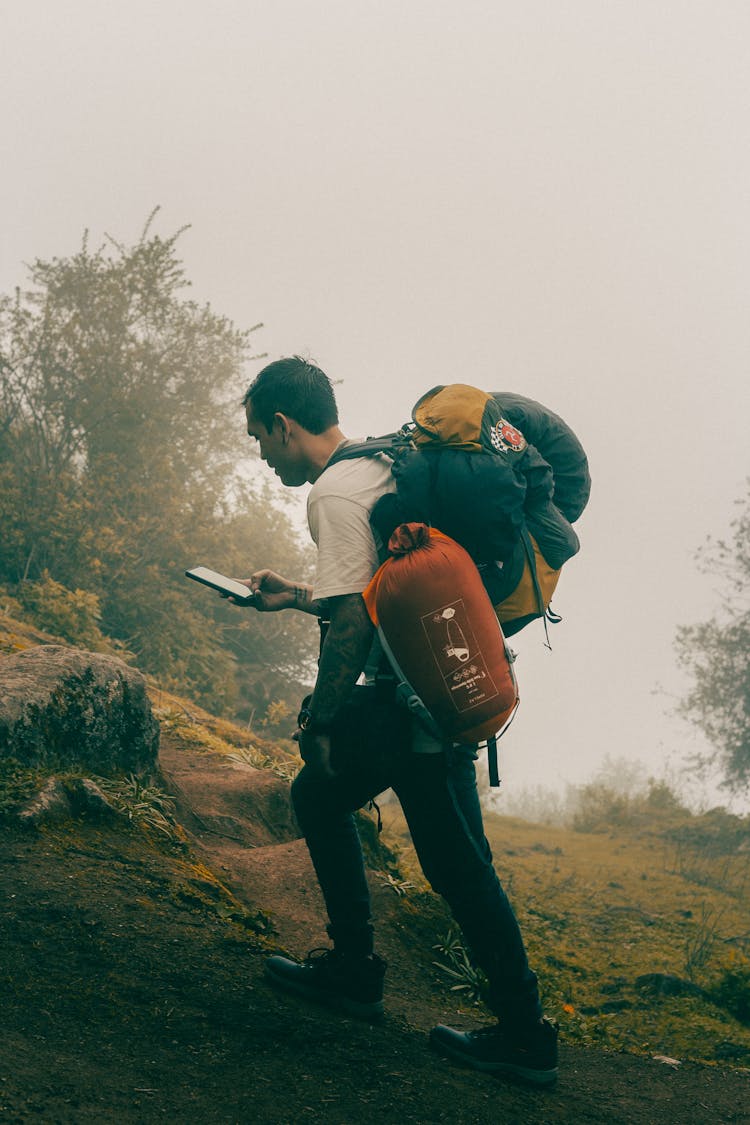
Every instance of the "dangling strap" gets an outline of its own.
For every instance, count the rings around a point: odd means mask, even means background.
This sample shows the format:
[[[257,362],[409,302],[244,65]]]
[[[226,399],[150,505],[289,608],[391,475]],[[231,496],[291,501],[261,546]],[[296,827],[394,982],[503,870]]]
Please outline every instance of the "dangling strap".
[[[502,728],[497,732],[486,740],[488,757],[488,769],[490,786],[495,788],[499,787],[500,783],[498,764],[498,741],[508,729],[516,715],[520,701],[518,697],[511,713]]]
[[[501,729],[496,732],[486,740],[488,760],[489,783],[491,787],[498,788],[500,784],[498,765],[498,741],[510,726],[518,710],[520,700],[514,666],[516,655],[503,637],[504,648],[510,672],[516,691],[516,701],[510,714]]]
[[[395,697],[397,701],[406,707],[432,736],[443,742],[443,737],[433,717],[428,709],[407,679],[396,658],[386,638],[382,627],[378,626],[377,631],[384,652],[390,664],[396,679]]]
[[[380,808],[373,797],[369,802],[368,807],[370,811],[375,810],[377,817],[377,831],[378,835],[382,832],[383,826]]]
[[[318,617],[319,637],[319,645],[318,664],[320,661],[324,645],[330,626],[330,620],[326,618]]]
[[[531,575],[535,593],[539,614],[542,619],[544,625],[546,641],[546,646],[551,652],[551,646],[548,629],[547,620],[547,612],[545,608],[544,601],[538,579],[534,548],[528,530],[524,524],[521,536]]]
[[[489,781],[490,786],[495,788],[499,787],[500,783],[498,768],[497,741],[497,735],[492,735],[487,741]]]

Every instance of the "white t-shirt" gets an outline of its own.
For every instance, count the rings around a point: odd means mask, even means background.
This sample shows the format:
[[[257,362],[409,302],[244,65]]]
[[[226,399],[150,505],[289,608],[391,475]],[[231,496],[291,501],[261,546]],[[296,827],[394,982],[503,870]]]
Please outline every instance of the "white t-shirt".
[[[311,536],[318,550],[313,596],[317,600],[364,591],[378,566],[380,549],[369,523],[370,514],[377,500],[385,493],[395,491],[395,484],[391,472],[391,460],[383,455],[341,461],[324,471],[311,488],[307,502],[307,517]],[[356,443],[346,440],[338,449]]]
[[[382,546],[369,523],[370,514],[377,500],[386,493],[395,491],[395,483],[391,471],[392,460],[383,455],[341,461],[324,472],[313,485],[308,495],[307,512],[310,533],[318,549],[317,566],[313,595],[316,600],[364,591],[379,565]],[[426,732],[416,720],[412,719],[411,752],[426,754],[441,753],[442,743]],[[381,650],[376,637],[363,679],[368,682],[379,662]],[[340,449],[355,442],[347,441],[336,447]]]

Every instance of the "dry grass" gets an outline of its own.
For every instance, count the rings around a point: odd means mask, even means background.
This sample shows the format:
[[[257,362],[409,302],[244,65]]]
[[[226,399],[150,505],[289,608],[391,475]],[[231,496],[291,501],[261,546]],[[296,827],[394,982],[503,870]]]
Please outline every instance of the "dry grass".
[[[740,850],[727,857],[707,850],[695,817],[695,844],[690,843],[690,821],[682,822],[680,849],[675,848],[673,823],[652,828],[591,833],[538,825],[488,814],[485,822],[498,873],[518,915],[532,964],[539,975],[547,1012],[560,1020],[567,1038],[578,1042],[650,1054],[750,1066],[750,1026],[736,1017],[748,1011],[750,976],[750,905],[742,891],[748,877],[750,853]],[[404,873],[419,886],[418,867],[397,805],[384,806],[386,842],[398,843]]]

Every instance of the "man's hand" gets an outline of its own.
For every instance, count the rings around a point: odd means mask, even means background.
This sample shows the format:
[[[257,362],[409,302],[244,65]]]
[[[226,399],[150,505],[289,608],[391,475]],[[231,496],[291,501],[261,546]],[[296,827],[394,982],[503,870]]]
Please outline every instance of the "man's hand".
[[[295,598],[295,584],[268,569],[255,572],[249,579],[241,579],[242,584],[247,586],[255,595],[251,604],[258,612],[274,612],[293,607]]]
[[[259,612],[273,612],[293,608],[315,616],[320,616],[322,612],[322,603],[312,600],[312,587],[305,583],[293,582],[268,569],[262,569],[254,573],[250,578],[238,580],[252,591],[255,596],[249,604]]]
[[[299,729],[293,735],[294,740],[298,742],[301,756],[309,769],[318,775],[330,780],[337,776],[331,765],[331,744],[329,735],[312,733]]]

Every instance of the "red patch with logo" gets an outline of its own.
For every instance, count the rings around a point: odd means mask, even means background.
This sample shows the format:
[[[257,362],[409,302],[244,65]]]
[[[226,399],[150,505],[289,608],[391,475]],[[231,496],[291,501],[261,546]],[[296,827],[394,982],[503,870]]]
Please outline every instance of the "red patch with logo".
[[[524,444],[525,440],[522,434],[513,426],[506,422],[502,426],[500,432],[503,441],[514,448],[522,448]]]
[[[501,418],[490,431],[490,437],[492,445],[497,452],[510,452],[519,453],[526,449],[527,443],[523,433],[510,423],[507,419]]]

